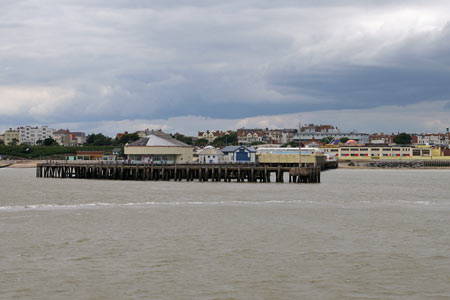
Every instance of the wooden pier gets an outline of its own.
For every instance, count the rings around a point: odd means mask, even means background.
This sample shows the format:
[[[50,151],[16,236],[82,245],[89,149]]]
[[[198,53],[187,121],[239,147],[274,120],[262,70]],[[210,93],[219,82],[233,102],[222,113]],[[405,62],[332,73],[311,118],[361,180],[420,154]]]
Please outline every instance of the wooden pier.
[[[54,162],[52,163],[42,163],[37,165],[36,172],[36,176],[42,178],[64,178],[126,180],[149,181],[196,181],[205,182],[209,181],[218,182],[271,182],[271,179],[275,178],[275,182],[283,182],[287,173],[290,182],[295,183],[320,183],[321,167],[316,167],[310,166],[301,168],[281,165],[276,166],[272,166],[253,164],[193,164],[171,165],[111,163],[87,162],[80,163],[62,162]]]

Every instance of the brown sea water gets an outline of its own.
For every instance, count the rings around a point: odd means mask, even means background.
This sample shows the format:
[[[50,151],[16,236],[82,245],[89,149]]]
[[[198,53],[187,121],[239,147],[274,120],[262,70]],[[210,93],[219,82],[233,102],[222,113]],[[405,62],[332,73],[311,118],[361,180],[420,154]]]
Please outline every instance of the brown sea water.
[[[34,178],[34,169],[0,169],[0,299],[450,299],[450,170],[336,170],[322,173],[322,184],[256,183],[134,182]]]

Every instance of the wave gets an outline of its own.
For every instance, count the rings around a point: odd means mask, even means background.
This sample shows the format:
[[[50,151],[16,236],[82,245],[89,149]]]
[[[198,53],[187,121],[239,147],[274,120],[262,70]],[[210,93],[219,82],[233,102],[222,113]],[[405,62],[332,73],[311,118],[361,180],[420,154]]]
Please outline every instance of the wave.
[[[154,201],[140,202],[116,203],[95,202],[93,203],[69,204],[34,204],[10,206],[0,206],[0,212],[5,211],[47,210],[94,209],[104,208],[125,207],[138,207],[161,206],[198,206],[202,205],[206,206],[219,205],[260,205],[283,204],[304,204],[333,205],[352,204],[351,202],[346,203],[341,201],[331,202],[327,201],[297,200],[278,200],[256,201],[234,200],[228,201],[189,201],[167,202],[158,202]],[[362,200],[352,203],[358,206],[358,202],[363,205],[414,205],[427,206],[434,203],[431,201],[418,201],[396,200],[389,202],[382,202],[367,200]]]
[[[312,203],[312,201],[294,200],[280,200],[258,201],[245,201],[235,200],[233,201],[196,201],[174,202],[140,202],[118,203],[111,203],[97,202],[93,203],[71,204],[35,204],[11,206],[0,206],[0,211],[12,211],[35,210],[52,210],[83,209],[90,209],[110,207],[123,207],[138,206],[142,207],[149,206],[187,206],[206,205],[204,206],[213,205],[259,205],[285,203]]]

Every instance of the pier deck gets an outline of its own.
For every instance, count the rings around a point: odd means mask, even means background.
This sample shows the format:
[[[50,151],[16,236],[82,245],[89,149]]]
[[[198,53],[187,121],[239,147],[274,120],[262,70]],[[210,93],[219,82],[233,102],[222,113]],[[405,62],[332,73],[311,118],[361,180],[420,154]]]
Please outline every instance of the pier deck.
[[[289,174],[289,182],[296,183],[320,183],[320,179],[321,167],[317,167],[309,166],[300,168],[296,167],[279,165],[239,164],[189,164],[167,165],[112,163],[86,162],[81,163],[63,162],[52,163],[42,163],[37,165],[36,172],[36,176],[42,178],[68,178],[91,179],[126,180],[155,181],[196,181],[205,182],[209,181],[222,182],[271,182],[271,178],[275,177],[275,182],[284,182],[284,173]]]

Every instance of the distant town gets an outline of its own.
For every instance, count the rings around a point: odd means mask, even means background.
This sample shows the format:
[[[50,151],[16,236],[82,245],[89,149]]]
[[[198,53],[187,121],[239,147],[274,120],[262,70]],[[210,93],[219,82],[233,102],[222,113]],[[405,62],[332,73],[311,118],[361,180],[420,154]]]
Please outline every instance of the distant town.
[[[56,147],[63,148],[56,152],[68,154],[63,159],[72,160],[110,160],[125,159],[146,162],[188,163],[192,162],[209,163],[219,163],[223,161],[238,162],[255,162],[265,153],[285,155],[291,154],[303,147],[316,150],[339,159],[362,159],[441,158],[445,159],[450,158],[450,135],[449,128],[437,133],[367,133],[341,131],[337,126],[327,125],[305,124],[297,128],[276,129],[264,128],[242,129],[223,131],[215,130],[199,131],[196,136],[188,136],[181,133],[165,133],[160,130],[145,130],[133,132],[119,132],[113,139],[101,133],[87,135],[85,132],[74,132],[68,129],[54,129],[47,126],[22,126],[6,130],[0,137],[0,158],[15,157],[7,148],[27,147],[28,158],[37,158],[30,154],[34,148],[46,147],[54,149]],[[95,147],[104,147],[97,151]],[[63,147],[68,147],[65,152]]]

